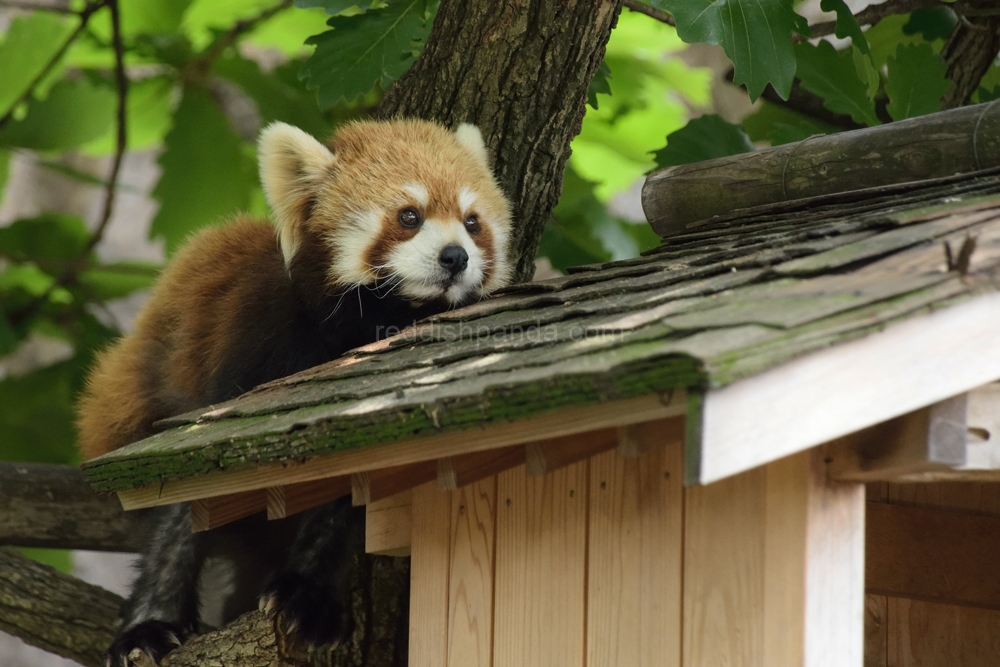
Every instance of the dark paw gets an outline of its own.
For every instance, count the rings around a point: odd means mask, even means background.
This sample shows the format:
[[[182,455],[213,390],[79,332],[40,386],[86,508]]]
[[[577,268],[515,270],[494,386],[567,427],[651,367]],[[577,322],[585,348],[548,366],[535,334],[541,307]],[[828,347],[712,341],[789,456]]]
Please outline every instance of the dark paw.
[[[320,585],[297,573],[287,572],[280,575],[260,598],[260,609],[269,613],[277,613],[286,631],[312,647],[337,646],[353,633],[353,618],[346,596],[331,592],[330,588]]]
[[[159,621],[148,621],[138,624],[118,635],[105,654],[105,664],[109,667],[145,667],[151,664],[159,665],[164,656],[182,643],[185,633],[178,627],[170,623]]]

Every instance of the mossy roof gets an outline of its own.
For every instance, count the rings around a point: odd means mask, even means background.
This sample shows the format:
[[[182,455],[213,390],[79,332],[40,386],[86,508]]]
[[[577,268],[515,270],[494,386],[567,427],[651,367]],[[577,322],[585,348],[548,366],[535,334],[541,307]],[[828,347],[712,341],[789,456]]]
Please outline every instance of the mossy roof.
[[[554,409],[686,387],[693,394],[755,375],[791,359],[858,338],[905,319],[966,300],[979,292],[996,290],[1000,256],[1000,175],[996,171],[911,185],[844,194],[735,213],[696,224],[640,258],[581,267],[558,279],[513,286],[494,298],[433,317],[393,337],[352,352],[328,364],[264,385],[230,402],[165,420],[159,434],[83,464],[87,476],[99,490],[121,490],[222,470],[235,470],[480,425],[516,420]],[[946,264],[946,240],[955,258],[967,236],[977,240],[967,273]]]

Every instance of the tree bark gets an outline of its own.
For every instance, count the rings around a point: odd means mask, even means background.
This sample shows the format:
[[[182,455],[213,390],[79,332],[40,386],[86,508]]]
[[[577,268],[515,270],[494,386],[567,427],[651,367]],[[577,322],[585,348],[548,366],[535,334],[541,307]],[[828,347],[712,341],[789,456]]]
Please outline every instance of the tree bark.
[[[388,91],[376,114],[380,117],[404,116],[434,119],[453,127],[462,121],[478,124],[495,159],[495,172],[513,205],[515,225],[511,250],[516,282],[529,280],[533,274],[535,256],[542,231],[560,195],[564,168],[570,152],[569,143],[580,130],[590,83],[604,57],[605,45],[619,13],[620,0],[442,0],[427,44],[418,60]]]
[[[950,37],[942,49],[941,56],[947,64],[947,76],[953,83],[942,99],[942,109],[958,108],[968,103],[983,77],[994,61],[1000,48],[1000,15],[970,15],[959,21]]]
[[[140,517],[135,513],[125,513],[115,496],[95,493],[79,469],[73,466],[25,463],[0,463],[0,545],[127,552],[136,552],[142,549],[143,533]]]
[[[25,557],[12,549],[0,549],[0,630],[18,636],[28,643],[43,649],[74,660],[89,667],[103,667],[103,653],[112,640],[117,620],[118,611],[122,601],[120,597],[99,587],[88,584]]]

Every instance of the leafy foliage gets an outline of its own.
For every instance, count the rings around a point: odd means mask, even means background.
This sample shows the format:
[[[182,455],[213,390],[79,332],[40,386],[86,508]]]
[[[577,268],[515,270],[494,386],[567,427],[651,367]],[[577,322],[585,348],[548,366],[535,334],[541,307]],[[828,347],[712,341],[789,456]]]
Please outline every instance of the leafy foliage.
[[[0,114],[5,114],[23,95],[32,81],[43,72],[46,64],[73,30],[72,22],[57,15],[40,12],[36,12],[31,14],[14,18],[0,46],[0,71],[3,75],[0,79]]]
[[[666,146],[654,154],[657,168],[684,164],[753,151],[754,146],[746,132],[742,127],[728,123],[715,114],[700,117],[691,121],[683,128],[668,135]]]
[[[116,103],[115,94],[111,89],[105,86],[94,85],[87,81],[62,80],[54,85],[45,100],[36,100],[29,104],[27,112],[23,119],[10,123],[0,134],[0,144],[43,151],[71,149],[98,138],[110,129]]]
[[[886,110],[894,120],[901,120],[939,111],[941,107],[941,100],[951,84],[946,77],[946,65],[932,50],[929,44],[900,44],[895,55],[887,60],[887,72],[886,93],[890,101]]]
[[[807,28],[804,19],[793,11],[792,0],[773,0],[767,3],[756,0],[653,0],[653,5],[671,12],[676,20],[678,34],[685,42],[702,42],[721,45],[735,66],[734,81],[737,85],[745,84],[752,101],[760,95],[767,84],[771,84],[782,98],[787,98],[795,73],[795,59],[790,38],[791,32],[804,32]]]
[[[433,0],[393,0],[385,8],[366,12],[352,16],[335,16],[327,23],[333,30],[308,38],[307,43],[316,45],[316,50],[303,67],[302,72],[309,82],[309,88],[317,90],[321,108],[329,108],[341,102],[350,102],[372,91],[375,86],[385,87],[403,73],[415,59],[419,43],[425,41],[436,5]]]
[[[804,43],[796,45],[795,50],[798,64],[797,73],[805,89],[823,98],[825,107],[831,111],[850,115],[854,121],[867,125],[880,125],[873,102],[869,97],[867,84],[858,78],[852,51],[836,51],[829,42],[822,41],[817,45]]]

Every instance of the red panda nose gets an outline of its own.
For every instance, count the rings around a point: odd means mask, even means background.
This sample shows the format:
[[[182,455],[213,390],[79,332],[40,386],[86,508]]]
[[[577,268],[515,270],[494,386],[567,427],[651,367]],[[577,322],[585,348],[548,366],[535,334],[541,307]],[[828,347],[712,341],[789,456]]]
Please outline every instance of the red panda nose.
[[[441,266],[450,272],[451,276],[455,276],[464,270],[468,264],[468,255],[465,249],[458,245],[452,244],[443,248],[439,256],[439,262]]]

